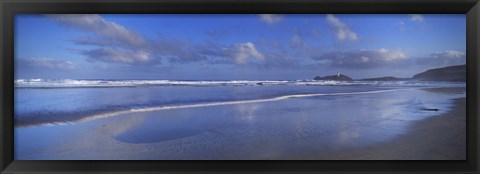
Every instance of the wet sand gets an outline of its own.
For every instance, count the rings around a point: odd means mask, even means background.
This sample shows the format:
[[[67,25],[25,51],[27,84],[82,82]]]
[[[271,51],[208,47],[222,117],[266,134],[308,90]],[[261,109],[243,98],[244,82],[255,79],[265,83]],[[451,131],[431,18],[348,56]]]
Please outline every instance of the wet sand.
[[[443,89],[420,89],[356,95],[328,96],[319,96],[264,102],[152,111],[126,114],[79,123],[63,125],[47,125],[16,128],[15,160],[56,160],[60,159],[67,160],[180,160],[295,160],[421,160],[457,160],[465,159],[465,88],[445,88]],[[435,108],[439,111],[422,110],[422,108]]]
[[[330,153],[319,153],[314,155],[304,156],[296,156],[292,159],[313,159],[336,160],[406,160],[466,160],[466,98],[461,98],[453,99],[454,105],[449,112],[436,116],[421,120],[409,126],[408,132],[390,141],[373,145],[367,147],[350,149],[343,149],[338,151],[334,151]],[[464,91],[462,88],[433,88],[423,90],[437,93],[458,93]]]

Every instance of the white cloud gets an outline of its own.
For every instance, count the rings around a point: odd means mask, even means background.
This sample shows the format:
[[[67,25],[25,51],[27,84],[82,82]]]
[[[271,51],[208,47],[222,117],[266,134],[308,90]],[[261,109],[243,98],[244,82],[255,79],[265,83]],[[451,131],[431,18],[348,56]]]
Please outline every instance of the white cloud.
[[[407,58],[407,57],[402,51],[398,50],[391,50],[382,48],[375,50],[370,50],[366,49],[346,51],[336,51],[325,53],[319,56],[313,57],[315,60],[327,63],[333,66],[354,69],[376,68],[384,66]]]
[[[66,26],[85,31],[94,33],[99,36],[112,41],[118,44],[126,44],[129,46],[143,46],[146,44],[146,40],[141,35],[134,31],[128,29],[114,22],[108,21],[103,18],[99,15],[95,14],[55,14],[53,15],[46,15],[49,17],[62,24]]]
[[[399,27],[399,29],[403,31],[404,29],[405,31],[406,26],[405,28],[405,23],[402,21],[401,21],[397,24]]]
[[[264,22],[268,24],[273,24],[278,22],[282,20],[283,18],[283,16],[282,15],[274,14],[260,14],[260,19]]]
[[[233,47],[232,53],[234,60],[234,62],[237,64],[245,64],[248,62],[248,58],[254,58],[259,61],[263,61],[265,58],[263,54],[261,53],[256,49],[254,44],[250,42],[245,42],[247,43],[243,43],[235,44]]]
[[[296,34],[291,37],[291,42],[296,45],[302,45],[303,43],[302,38],[298,35]]]
[[[465,64],[466,62],[466,56],[465,52],[454,50],[447,50],[443,51],[435,52],[426,57],[417,58],[416,60],[417,64],[434,66],[438,67],[443,66],[449,66],[454,65]]]
[[[123,50],[110,48],[99,48],[101,49],[87,50],[82,52],[82,55],[83,54],[90,58],[90,60],[107,62],[118,63],[134,64],[139,63],[147,63],[152,61],[148,52],[140,51],[135,52],[127,50]]]
[[[454,50],[445,50],[447,51],[436,52],[431,55],[434,58],[464,58],[465,54],[465,53],[460,51]]]
[[[109,63],[120,63],[132,65],[134,64],[151,65],[155,65],[161,63],[161,59],[167,59],[171,62],[182,63],[206,60],[206,57],[198,53],[202,50],[201,45],[193,45],[189,42],[178,38],[171,39],[167,38],[160,38],[157,40],[153,40],[146,38],[133,30],[111,21],[106,20],[102,16],[94,14],[80,15],[82,14],[66,15],[47,15],[48,17],[65,26],[93,34],[93,36],[84,36],[73,39],[74,44],[100,47],[95,49],[74,51],[81,54],[91,61],[97,61]]]
[[[328,24],[335,30],[337,39],[342,41],[344,40],[348,40],[355,41],[359,39],[356,33],[351,30],[346,24],[339,19],[333,15],[332,14],[328,14],[326,17]]]
[[[369,60],[369,58],[365,56],[362,56],[361,58],[363,62],[368,62]]]
[[[161,61],[151,59],[154,57],[158,57],[159,52],[152,48],[152,42],[148,40],[138,33],[119,24],[105,19],[101,16],[96,14],[55,14],[46,16],[65,26],[93,34],[93,36],[85,37],[80,37],[73,40],[75,44],[100,47],[95,49],[76,51],[85,56],[88,60],[99,61],[110,63],[136,64],[141,63],[157,63]]]
[[[383,48],[377,50],[377,54],[378,54],[382,57],[387,61],[392,61],[398,59],[405,59],[406,57],[406,56],[402,51],[398,50],[390,50]]]
[[[49,58],[30,58],[26,59],[22,59],[20,60],[22,65],[37,67],[44,68],[52,69],[67,70],[71,70],[75,69],[75,66],[73,62],[69,61],[60,60],[56,60]]]
[[[255,63],[264,62],[265,58],[264,54],[257,50],[256,46],[251,42],[247,42],[243,43],[238,43],[227,46],[215,45],[210,45],[206,47],[199,51],[201,55],[209,58],[204,59],[211,63],[230,64],[236,64],[241,65],[249,63]]]
[[[424,18],[423,19],[423,15],[419,14],[410,14],[410,20],[418,22],[423,22]]]

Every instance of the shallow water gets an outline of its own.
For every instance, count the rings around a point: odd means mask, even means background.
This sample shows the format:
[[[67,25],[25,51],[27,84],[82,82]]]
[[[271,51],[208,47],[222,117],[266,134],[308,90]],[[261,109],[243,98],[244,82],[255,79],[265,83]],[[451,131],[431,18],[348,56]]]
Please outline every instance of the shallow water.
[[[258,99],[262,99],[295,94],[328,93],[341,92],[354,92],[375,90],[370,87],[356,86],[343,86],[339,87],[331,86],[298,86],[294,87],[284,86],[247,86],[243,87],[227,86],[213,86],[203,87],[182,86],[178,87],[133,88],[27,88],[16,88],[15,93],[15,118],[16,124],[63,122],[71,121],[91,115],[116,111],[145,108],[159,106],[166,106],[212,102],[232,101]]]
[[[387,141],[405,133],[408,126],[416,121],[446,112],[452,107],[451,99],[465,96],[464,90],[454,93],[439,93],[409,87],[405,90],[391,91],[379,93],[316,96],[312,96],[271,101],[162,110],[147,112],[128,112],[110,117],[59,125],[53,124],[44,124],[15,127],[15,160],[40,159],[104,159],[108,160],[123,159],[288,159],[289,155],[313,154],[328,151],[366,146]],[[21,100],[16,101],[16,108],[23,116],[49,108],[50,117],[41,121],[54,120],[63,113],[69,113],[79,109],[96,111],[100,108],[125,107],[144,108],[166,105],[177,105],[202,102],[260,99],[296,94],[331,93],[390,90],[390,87],[352,86],[341,87],[323,86],[304,86],[297,88],[279,86],[271,87],[189,87],[155,88],[122,88],[106,89],[102,88],[72,89],[23,89],[15,92]],[[51,97],[40,107],[25,96],[40,100],[43,97]],[[59,101],[54,99],[59,96],[72,96]],[[438,108],[440,111],[425,111],[424,108]],[[79,107],[72,107],[74,101]],[[55,95],[49,93],[56,90]]]

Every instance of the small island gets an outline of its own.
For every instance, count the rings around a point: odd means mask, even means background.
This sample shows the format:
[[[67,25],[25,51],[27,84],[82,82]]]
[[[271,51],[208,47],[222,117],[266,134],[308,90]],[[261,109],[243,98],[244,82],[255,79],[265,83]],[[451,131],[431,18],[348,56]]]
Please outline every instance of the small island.
[[[348,76],[338,73],[336,74],[338,75],[325,76],[323,77],[317,76],[313,79],[315,80],[326,80],[343,81],[352,81],[353,79]]]

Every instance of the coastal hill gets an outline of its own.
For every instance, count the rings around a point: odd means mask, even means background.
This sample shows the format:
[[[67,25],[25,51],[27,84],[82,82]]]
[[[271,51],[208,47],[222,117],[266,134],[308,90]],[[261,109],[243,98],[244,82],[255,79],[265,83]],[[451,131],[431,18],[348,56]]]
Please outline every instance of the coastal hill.
[[[446,67],[427,70],[427,71],[414,75],[412,79],[414,80],[427,81],[449,81],[462,82],[466,81],[466,65],[459,65],[457,66],[452,66]]]
[[[410,78],[401,78],[389,76],[385,76],[387,77],[370,78],[362,79],[359,80],[362,81],[395,81],[410,80]]]
[[[389,76],[363,79],[358,79],[361,81],[403,81],[407,80],[424,81],[443,81],[462,82],[466,82],[466,65],[458,65],[454,66],[451,66],[439,68],[431,69],[415,75],[411,78],[401,78]],[[325,76],[324,77],[316,76],[313,80],[324,80],[345,81],[349,81],[353,80],[353,79],[345,75],[338,73],[337,75]]]

